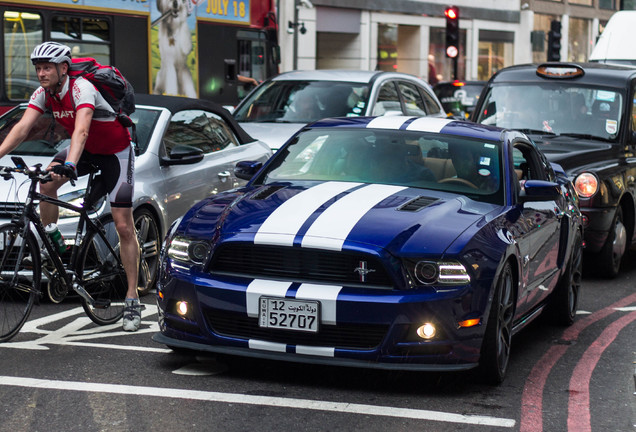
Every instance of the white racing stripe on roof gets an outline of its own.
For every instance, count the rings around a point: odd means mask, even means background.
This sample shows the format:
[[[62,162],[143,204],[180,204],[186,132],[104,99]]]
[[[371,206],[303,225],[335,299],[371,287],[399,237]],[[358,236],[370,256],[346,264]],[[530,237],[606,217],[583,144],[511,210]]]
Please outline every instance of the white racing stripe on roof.
[[[279,297],[284,298],[292,282],[286,282],[270,280],[254,279],[248,286],[246,290],[246,308],[248,316],[253,317],[258,317],[259,309],[259,298],[262,296]]]
[[[438,133],[449,123],[456,120],[449,119],[437,118],[422,117],[416,119],[407,126],[406,130]]]
[[[360,183],[342,182],[326,182],[313,187],[302,192],[292,197],[278,207],[263,223],[256,234],[254,240],[255,244],[265,244],[289,246],[293,245],[294,238],[298,231],[309,217],[322,205],[339,194],[360,185]]]
[[[406,121],[411,119],[411,117],[399,116],[379,116],[370,121],[367,125],[367,128],[390,129],[399,129]]]
[[[322,213],[309,228],[302,240],[302,247],[336,250],[340,250],[347,236],[360,219],[372,208],[387,197],[407,188],[405,187],[377,184],[373,184],[353,191],[333,204]]]

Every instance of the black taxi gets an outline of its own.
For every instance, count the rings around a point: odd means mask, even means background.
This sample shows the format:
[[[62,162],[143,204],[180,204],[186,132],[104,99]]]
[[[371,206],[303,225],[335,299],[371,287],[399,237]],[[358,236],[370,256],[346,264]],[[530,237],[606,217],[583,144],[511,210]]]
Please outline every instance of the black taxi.
[[[580,198],[580,208],[584,216],[585,257],[591,268],[601,275],[612,277],[617,275],[627,248],[634,242],[636,189],[636,68],[593,63],[546,63],[511,66],[498,71],[488,82],[476,106],[471,119],[479,123],[519,130],[528,134],[550,160],[561,165],[571,179]]]

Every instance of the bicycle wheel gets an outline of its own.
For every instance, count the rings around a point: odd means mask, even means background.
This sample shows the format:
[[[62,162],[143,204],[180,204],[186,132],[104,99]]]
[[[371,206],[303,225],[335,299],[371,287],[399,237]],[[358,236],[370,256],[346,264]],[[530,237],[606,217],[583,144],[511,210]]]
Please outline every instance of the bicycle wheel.
[[[115,323],[123,317],[124,302],[127,289],[127,281],[124,269],[119,259],[119,238],[112,219],[110,216],[102,220],[102,230],[108,242],[118,256],[114,256],[102,238],[97,232],[91,231],[87,233],[82,243],[77,262],[77,274],[81,276],[84,289],[97,301],[109,300],[110,306],[103,308],[93,307],[82,298],[83,308],[90,319],[98,325],[106,325]]]
[[[0,342],[7,341],[17,334],[28,318],[39,290],[40,284],[40,255],[38,243],[30,231],[24,234],[21,227],[13,223],[8,223],[0,227]]]

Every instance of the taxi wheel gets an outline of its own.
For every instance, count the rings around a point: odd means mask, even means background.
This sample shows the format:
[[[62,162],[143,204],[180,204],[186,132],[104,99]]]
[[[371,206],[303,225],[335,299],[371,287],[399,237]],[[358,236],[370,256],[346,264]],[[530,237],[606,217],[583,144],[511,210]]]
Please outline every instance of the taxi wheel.
[[[515,280],[510,263],[506,262],[496,285],[481,350],[480,368],[486,381],[490,384],[500,384],[504,379],[507,371],[510,355],[515,304],[514,295]]]
[[[626,252],[627,244],[627,230],[624,224],[622,208],[618,205],[608,237],[604,245],[599,254],[599,270],[602,276],[609,278],[613,278],[617,276],[619,272],[622,260]]]

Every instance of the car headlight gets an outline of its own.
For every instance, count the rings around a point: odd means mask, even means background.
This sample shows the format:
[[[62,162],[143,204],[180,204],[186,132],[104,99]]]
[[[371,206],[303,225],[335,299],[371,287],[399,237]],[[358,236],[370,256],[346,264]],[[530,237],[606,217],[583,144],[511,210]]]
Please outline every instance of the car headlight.
[[[80,189],[59,196],[59,199],[75,206],[81,206],[83,203],[86,189]],[[59,207],[59,218],[65,218],[78,217],[78,213],[72,210],[66,209],[62,207]],[[96,202],[93,208],[97,210],[101,209],[104,204],[106,199],[106,195],[104,195]]]
[[[585,198],[589,198],[596,194],[598,190],[599,186],[598,179],[594,174],[588,173],[582,173],[575,178],[574,185],[575,189],[580,197]]]
[[[470,283],[470,276],[463,264],[456,261],[447,260],[443,261],[427,260],[424,260],[411,263],[412,267],[411,271],[416,281],[421,284],[426,285],[464,285]]]
[[[183,263],[200,265],[204,263],[207,258],[210,251],[209,245],[205,242],[191,239],[181,236],[176,236],[169,242],[167,256],[176,261]]]

